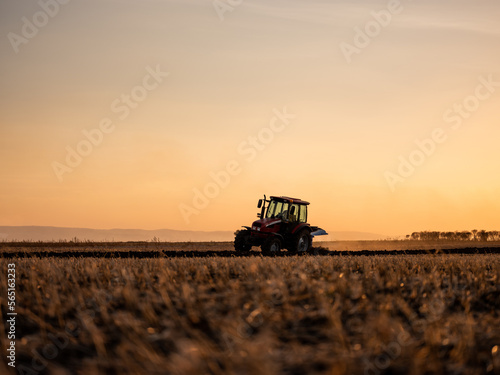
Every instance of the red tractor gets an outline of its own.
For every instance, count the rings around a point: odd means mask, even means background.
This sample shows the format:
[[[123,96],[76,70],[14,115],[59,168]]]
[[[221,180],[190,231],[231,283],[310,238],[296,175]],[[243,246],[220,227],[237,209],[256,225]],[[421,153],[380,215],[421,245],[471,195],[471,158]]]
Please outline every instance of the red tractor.
[[[307,207],[310,203],[299,199],[281,196],[282,197],[271,196],[268,201],[264,194],[264,199],[260,199],[257,206],[262,210],[258,215],[259,219],[253,222],[251,227],[244,226],[245,230],[239,230],[235,232],[234,248],[238,252],[245,252],[250,250],[254,246],[261,246],[263,254],[270,255],[279,253],[281,249],[286,249],[291,252],[296,253],[304,253],[311,249],[312,245],[312,237],[319,235],[327,235],[326,231],[318,227],[314,227],[307,223]]]

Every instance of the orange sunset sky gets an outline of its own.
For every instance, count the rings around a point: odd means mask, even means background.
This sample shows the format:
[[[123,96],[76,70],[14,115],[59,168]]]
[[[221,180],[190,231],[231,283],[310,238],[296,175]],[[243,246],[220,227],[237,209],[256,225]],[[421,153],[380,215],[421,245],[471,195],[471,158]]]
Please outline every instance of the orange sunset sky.
[[[496,0],[336,1],[136,0],[36,1],[18,0],[1,4],[0,137],[0,225],[42,225],[71,227],[206,230],[232,230],[251,223],[257,213],[256,202],[263,194],[295,196],[311,202],[309,221],[330,231],[364,231],[398,236],[420,230],[500,229],[500,47],[500,3]]]

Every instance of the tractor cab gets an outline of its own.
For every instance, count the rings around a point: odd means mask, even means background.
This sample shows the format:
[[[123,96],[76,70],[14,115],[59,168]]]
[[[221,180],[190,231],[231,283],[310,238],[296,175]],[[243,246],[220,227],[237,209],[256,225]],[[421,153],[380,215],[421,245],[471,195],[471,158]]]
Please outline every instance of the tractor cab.
[[[283,197],[271,197],[264,218],[269,219],[280,219],[285,222],[296,222],[307,223],[307,205],[310,203],[300,200],[291,198]],[[260,216],[262,219],[262,212]]]

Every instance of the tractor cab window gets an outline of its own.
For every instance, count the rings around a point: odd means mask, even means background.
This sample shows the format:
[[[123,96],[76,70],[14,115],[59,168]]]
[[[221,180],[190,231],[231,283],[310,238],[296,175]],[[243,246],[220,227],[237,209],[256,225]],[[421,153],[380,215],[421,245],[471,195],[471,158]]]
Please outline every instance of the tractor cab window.
[[[289,220],[291,222],[296,222],[298,221],[300,206],[297,204],[292,204],[290,211]],[[293,214],[292,212],[293,210]]]
[[[299,222],[306,223],[307,221],[307,205],[302,205],[300,208]]]
[[[288,203],[284,202],[276,201],[272,200],[274,201],[271,201],[267,210],[266,217],[267,218],[283,218],[285,221],[288,215]]]

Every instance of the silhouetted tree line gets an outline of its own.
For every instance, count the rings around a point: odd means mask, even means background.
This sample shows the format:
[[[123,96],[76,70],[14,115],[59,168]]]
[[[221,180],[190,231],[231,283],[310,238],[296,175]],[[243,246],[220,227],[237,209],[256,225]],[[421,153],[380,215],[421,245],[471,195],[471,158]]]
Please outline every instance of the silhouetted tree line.
[[[430,231],[414,232],[410,235],[405,236],[407,239],[418,240],[442,240],[465,241],[500,241],[500,231],[471,230],[473,231],[462,231],[448,232]]]

